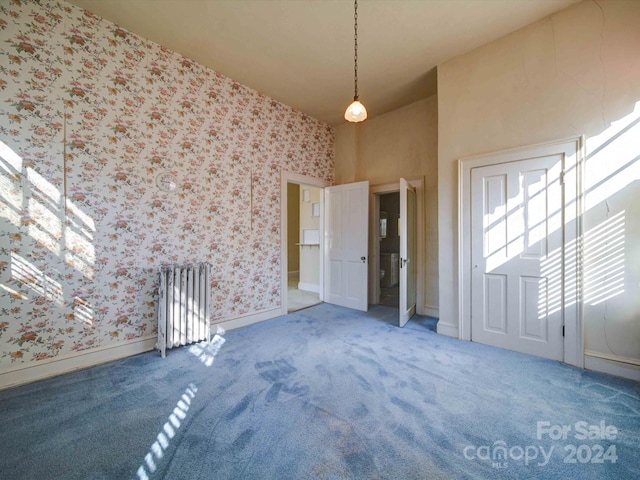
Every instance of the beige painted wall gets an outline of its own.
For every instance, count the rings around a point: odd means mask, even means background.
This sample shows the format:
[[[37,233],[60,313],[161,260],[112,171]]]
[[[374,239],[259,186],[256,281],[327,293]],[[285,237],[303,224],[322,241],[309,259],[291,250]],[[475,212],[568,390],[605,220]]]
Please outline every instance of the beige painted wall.
[[[417,285],[424,290],[424,307],[431,311],[437,311],[438,305],[437,201],[437,126],[438,116],[436,95],[386,114],[372,118],[361,124],[344,124],[336,127],[335,150],[335,174],[336,184],[367,180],[373,185],[395,182],[401,177],[408,179],[424,178],[425,195],[424,206],[425,239],[424,285]]]
[[[439,208],[438,225],[440,264],[439,278],[440,332],[456,336],[458,321],[457,178],[458,158],[581,135],[586,137],[584,241],[593,243],[599,228],[611,232],[611,223],[624,216],[623,234],[615,233],[623,242],[623,286],[616,286],[614,238],[607,234],[600,237],[609,259],[600,262],[594,255],[585,257],[585,285],[597,289],[610,289],[611,298],[605,302],[585,294],[585,349],[588,356],[634,362],[640,359],[640,192],[638,126],[617,136],[617,132],[639,115],[640,87],[640,1],[585,1],[482,47],[438,66],[438,140],[439,150],[438,173]]]
[[[299,271],[300,261],[299,243],[300,219],[300,204],[299,195],[300,188],[299,184],[287,183],[287,247],[287,267],[289,272],[295,272]]]

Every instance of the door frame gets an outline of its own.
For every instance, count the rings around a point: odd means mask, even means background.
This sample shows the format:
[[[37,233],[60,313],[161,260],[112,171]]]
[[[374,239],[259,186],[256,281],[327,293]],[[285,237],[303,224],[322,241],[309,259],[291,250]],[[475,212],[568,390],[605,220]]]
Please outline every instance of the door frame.
[[[471,234],[471,169],[480,167],[551,155],[563,155],[561,181],[563,185],[563,289],[562,293],[564,330],[564,362],[582,368],[584,364],[584,346],[581,295],[581,252],[579,243],[582,233],[582,197],[581,193],[583,172],[584,146],[583,136],[560,140],[464,158],[458,160],[458,266],[459,272],[458,312],[459,339],[471,341]]]
[[[370,186],[370,205],[369,266],[369,304],[378,305],[380,300],[380,284],[379,280],[380,260],[379,225],[380,194],[400,192],[400,181]],[[426,308],[424,304],[425,266],[426,257],[425,253],[424,222],[424,177],[406,180],[416,191],[416,238],[417,258],[416,291],[416,313],[420,315],[426,315]]]
[[[404,218],[401,214],[405,213],[405,218],[399,225],[400,246],[399,291],[399,326],[404,327],[410,318],[416,313],[417,299],[417,240],[416,236],[417,228],[417,198],[416,189],[406,179],[400,178],[400,219]],[[413,281],[413,286],[415,290],[413,298],[413,304],[409,305],[409,286],[411,278],[409,273],[413,268],[412,262],[415,266],[415,277]],[[413,222],[409,221],[409,193],[412,193],[413,207],[412,212],[414,217]],[[413,227],[414,238],[410,240],[410,231],[409,224]],[[413,246],[412,250],[409,246]]]
[[[320,219],[319,288],[319,297],[320,301],[324,301],[324,188],[330,186],[330,182],[322,179],[294,173],[283,170],[281,173],[281,188],[280,211],[281,223],[280,230],[280,234],[281,251],[280,255],[281,273],[281,315],[288,315],[288,244],[287,240],[288,212],[287,184],[292,183],[304,186],[309,186],[321,189],[320,200]]]

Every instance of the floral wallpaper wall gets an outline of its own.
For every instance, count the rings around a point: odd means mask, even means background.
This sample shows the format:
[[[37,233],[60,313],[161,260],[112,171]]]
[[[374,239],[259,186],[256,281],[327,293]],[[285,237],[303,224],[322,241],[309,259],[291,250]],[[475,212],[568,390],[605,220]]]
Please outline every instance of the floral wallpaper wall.
[[[114,345],[156,333],[157,267],[162,264],[208,261],[212,264],[212,320],[216,321],[280,306],[280,173],[284,170],[333,181],[333,129],[238,83],[63,1],[16,1],[0,3],[0,287],[0,370],[42,360]],[[169,194],[157,188],[154,179],[165,170],[176,175],[178,188]]]

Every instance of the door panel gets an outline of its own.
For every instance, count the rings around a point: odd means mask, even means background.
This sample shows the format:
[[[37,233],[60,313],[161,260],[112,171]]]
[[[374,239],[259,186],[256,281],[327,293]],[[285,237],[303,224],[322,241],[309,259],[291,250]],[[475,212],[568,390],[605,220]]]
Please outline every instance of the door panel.
[[[475,168],[471,169],[471,316],[471,336],[473,341],[559,360],[563,360],[562,314],[559,309],[551,309],[550,305],[562,294],[560,290],[562,271],[562,186],[560,182],[563,155],[549,156]],[[558,285],[555,291],[549,291],[549,285]]]
[[[367,299],[368,218],[368,206],[369,182],[361,182],[325,188],[325,202],[327,214],[325,218],[326,252],[325,256],[326,268],[325,284],[326,302],[360,310],[366,311],[368,306]]]
[[[403,327],[411,317],[415,314],[416,308],[416,278],[417,274],[416,235],[416,194],[415,190],[405,179],[401,178],[400,181],[400,291],[399,314],[399,326]]]
[[[342,263],[339,261],[331,261],[330,259],[329,263],[328,276],[333,279],[327,286],[329,290],[325,289],[329,294],[329,299],[332,296],[339,296],[342,289],[342,271],[341,267]]]
[[[521,329],[523,337],[544,341],[548,341],[548,333],[539,319],[548,317],[548,302],[546,293],[547,289],[547,279],[540,277],[530,277],[522,276],[520,280],[521,304]],[[542,303],[539,299],[543,299]]]
[[[484,329],[495,333],[503,334],[507,333],[507,275],[485,274],[484,279],[484,292],[485,296],[484,305],[484,316],[485,320]]]

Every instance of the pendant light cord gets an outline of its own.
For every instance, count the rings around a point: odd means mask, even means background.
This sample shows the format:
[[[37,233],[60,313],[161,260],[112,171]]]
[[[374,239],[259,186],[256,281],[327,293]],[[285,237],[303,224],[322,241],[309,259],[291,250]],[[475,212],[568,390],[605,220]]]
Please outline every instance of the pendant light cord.
[[[358,58],[358,25],[357,0],[355,0],[354,3],[354,100],[358,100],[358,68],[357,64]]]
[[[343,117],[349,122],[356,123],[366,120],[367,116],[366,108],[360,103],[358,95],[358,10],[357,12],[358,5],[358,1],[354,0],[354,100],[347,108]]]

